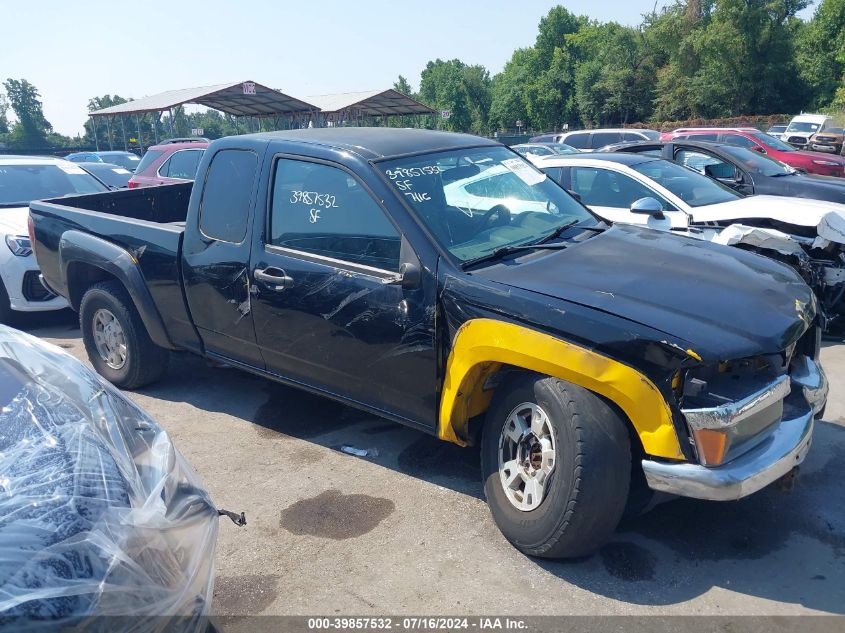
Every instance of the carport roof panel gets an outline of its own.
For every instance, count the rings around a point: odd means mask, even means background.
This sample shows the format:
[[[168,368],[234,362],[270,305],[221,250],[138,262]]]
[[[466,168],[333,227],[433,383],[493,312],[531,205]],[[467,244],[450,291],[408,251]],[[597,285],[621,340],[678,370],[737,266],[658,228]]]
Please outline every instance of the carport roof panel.
[[[127,115],[161,111],[188,103],[206,106],[234,115],[243,116],[260,116],[283,115],[310,112],[320,109],[314,105],[254,82],[247,81],[168,91],[88,113],[92,116]],[[244,94],[244,84],[254,84],[256,94]]]
[[[318,95],[306,97],[309,102],[320,108],[323,113],[334,113],[353,108],[360,110],[366,115],[396,115],[429,114],[434,113],[435,110],[393,89],[382,90]]]

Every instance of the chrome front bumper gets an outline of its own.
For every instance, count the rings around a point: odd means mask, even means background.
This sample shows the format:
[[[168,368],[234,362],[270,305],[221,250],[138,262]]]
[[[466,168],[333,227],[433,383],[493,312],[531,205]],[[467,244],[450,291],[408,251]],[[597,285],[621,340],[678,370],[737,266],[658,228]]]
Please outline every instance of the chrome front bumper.
[[[810,446],[815,414],[824,407],[829,389],[823,369],[806,356],[793,366],[791,376],[792,394],[788,398],[784,415],[766,439],[745,453],[721,466],[709,467],[698,464],[642,460],[642,467],[649,487],[654,490],[687,497],[721,501],[738,499],[754,493],[787,474],[804,460]]]

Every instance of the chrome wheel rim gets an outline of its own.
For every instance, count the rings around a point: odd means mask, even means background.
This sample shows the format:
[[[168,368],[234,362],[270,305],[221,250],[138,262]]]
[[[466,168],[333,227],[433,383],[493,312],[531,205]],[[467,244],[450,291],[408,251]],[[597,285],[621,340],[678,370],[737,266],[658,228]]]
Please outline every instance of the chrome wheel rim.
[[[540,506],[547,495],[549,480],[556,464],[556,450],[554,434],[549,417],[543,409],[536,404],[525,402],[512,409],[503,427],[499,442],[499,472],[501,484],[508,500],[516,509],[526,512],[534,510]]]
[[[98,309],[93,316],[93,338],[97,353],[110,369],[120,370],[126,363],[127,357],[127,348],[124,330],[114,314],[106,309]]]

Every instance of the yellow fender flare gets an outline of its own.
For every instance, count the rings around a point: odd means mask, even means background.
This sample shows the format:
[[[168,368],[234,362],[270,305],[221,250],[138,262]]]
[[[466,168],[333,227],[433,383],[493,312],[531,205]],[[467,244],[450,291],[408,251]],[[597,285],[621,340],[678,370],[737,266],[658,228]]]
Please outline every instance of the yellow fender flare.
[[[672,421],[671,410],[656,385],[644,375],[631,367],[590,350],[523,326],[496,320],[480,318],[467,321],[457,332],[447,363],[440,406],[438,437],[460,445],[466,445],[466,426],[469,418],[483,413],[489,405],[493,391],[483,391],[484,382],[503,364],[519,367],[573,383],[606,397],[617,405],[627,416],[639,436],[646,454],[673,459],[684,459]]]

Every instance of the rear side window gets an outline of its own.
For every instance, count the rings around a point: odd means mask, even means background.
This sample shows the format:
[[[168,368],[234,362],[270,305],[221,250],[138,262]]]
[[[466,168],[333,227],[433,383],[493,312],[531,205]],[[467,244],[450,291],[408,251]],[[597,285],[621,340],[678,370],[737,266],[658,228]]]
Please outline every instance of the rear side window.
[[[323,164],[290,159],[281,159],[276,162],[270,222],[270,244],[383,270],[399,271],[401,236],[378,204],[357,180],[339,168]]]
[[[621,142],[622,135],[617,132],[599,132],[593,134],[590,144],[591,149],[598,149],[607,145],[613,144]]]
[[[718,138],[718,134],[714,133],[704,133],[700,134],[687,134],[678,136],[675,138],[682,139],[700,141],[716,141]]]
[[[240,243],[245,239],[250,202],[255,186],[258,162],[258,157],[254,152],[246,150],[224,149],[215,154],[208,170],[200,205],[199,224],[201,232],[207,237],[225,242]]]
[[[577,134],[572,134],[566,137],[563,142],[569,145],[578,149],[589,149],[589,133],[575,133]]]
[[[204,150],[185,150],[176,152],[159,168],[159,175],[166,177],[193,180],[196,176],[196,172]]]
[[[148,150],[144,155],[137,167],[135,171],[139,174],[148,168],[158,159],[163,155],[163,151],[159,150]]]
[[[724,142],[727,144],[733,145],[738,147],[751,148],[758,146],[754,141],[743,136],[738,134],[724,134]]]

